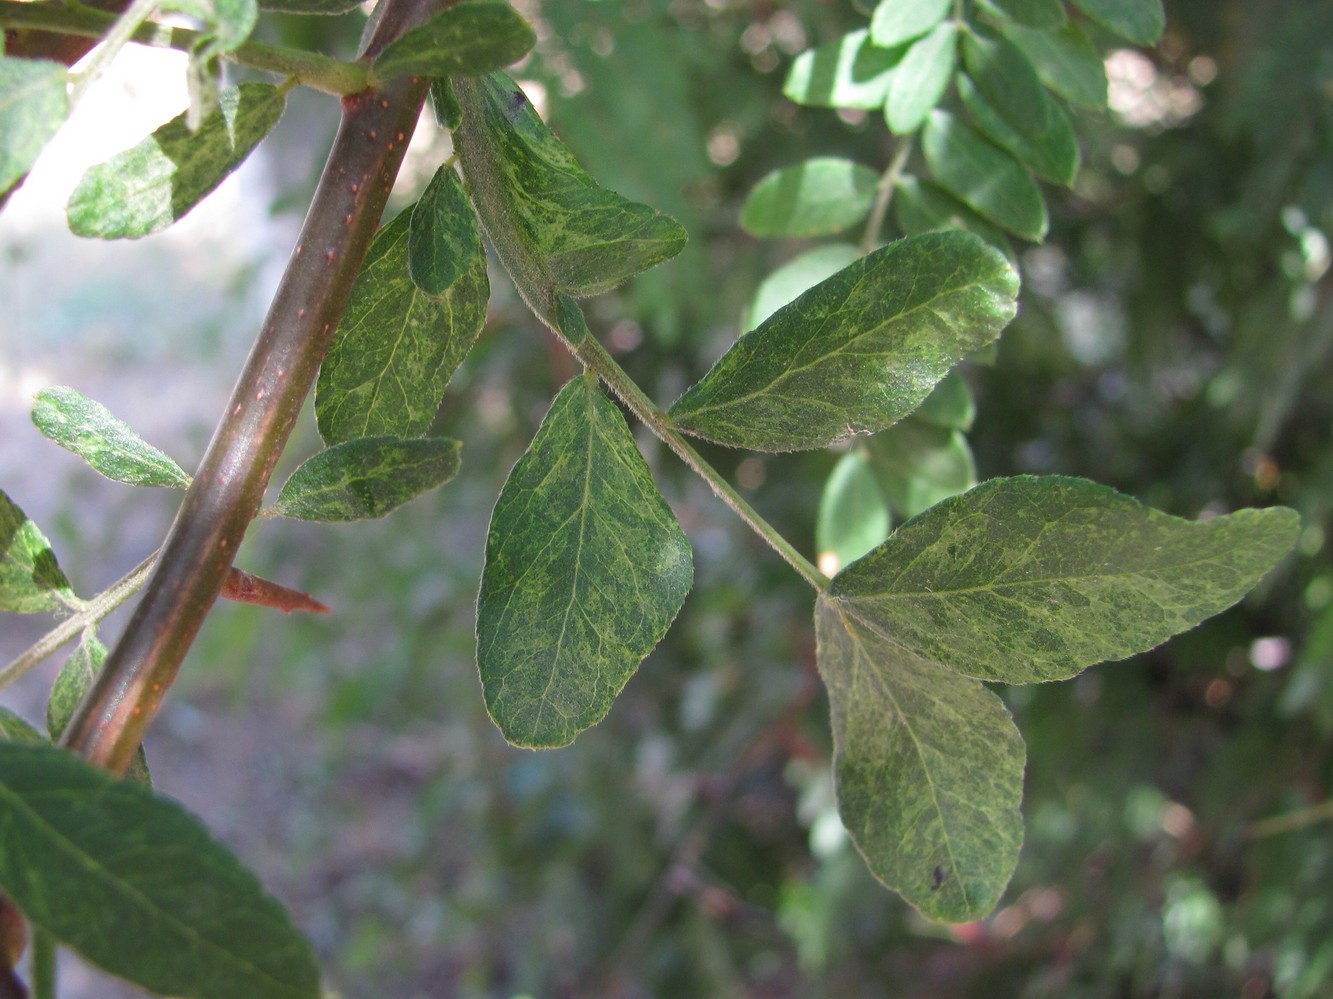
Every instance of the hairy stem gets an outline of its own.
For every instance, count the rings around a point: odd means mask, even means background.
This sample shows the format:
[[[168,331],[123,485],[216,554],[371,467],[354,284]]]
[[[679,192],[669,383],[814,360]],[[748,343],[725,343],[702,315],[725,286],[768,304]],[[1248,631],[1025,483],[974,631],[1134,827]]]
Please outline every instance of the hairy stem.
[[[300,236],[252,352],[162,548],[160,558],[131,621],[65,731],[64,743],[105,768],[121,773],[131,759],[207,614],[218,596],[246,530],[259,509],[270,474],[288,438],[348,300],[352,285],[379,221],[430,83],[424,78],[403,78],[344,98],[342,120]],[[387,6],[365,53],[369,58],[435,10],[435,0],[385,0]]]

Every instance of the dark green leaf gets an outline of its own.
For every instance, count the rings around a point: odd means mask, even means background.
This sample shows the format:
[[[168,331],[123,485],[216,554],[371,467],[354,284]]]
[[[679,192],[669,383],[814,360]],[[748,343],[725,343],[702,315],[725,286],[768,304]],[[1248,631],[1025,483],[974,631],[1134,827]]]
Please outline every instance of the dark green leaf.
[[[264,892],[257,880],[190,815],[179,806],[134,783],[117,779],[56,747],[0,744],[0,886],[31,920],[108,971],[155,992],[194,999],[319,999],[319,975],[311,951],[278,903]]]
[[[869,30],[861,29],[798,55],[788,72],[783,92],[793,102],[808,106],[873,109],[884,105],[893,68],[902,57],[906,48],[884,49],[870,41]]]
[[[441,11],[385,47],[373,63],[373,73],[380,78],[413,74],[424,76],[480,76],[519,60],[532,48],[536,39],[531,27],[507,3],[468,0]]]
[[[464,249],[463,272],[442,295],[429,295],[413,282],[409,267],[409,238],[413,209],[407,208],[375,235],[353,289],[351,299],[320,371],[316,391],[315,410],[320,433],[328,445],[364,437],[413,437],[425,433],[432,423],[451,375],[475,342],[485,322],[489,290],[484,251],[475,232],[472,247]]]
[[[523,747],[563,746],[606,715],[612,701],[676,616],[692,581],[691,550],[672,513],[658,492],[618,408],[603,396],[591,374],[572,380],[558,395],[530,447],[510,473],[491,520],[477,612],[478,660],[488,711],[508,740]]]
[[[1009,154],[986,139],[969,126],[944,111],[936,110],[931,114],[923,134],[923,152],[937,182],[986,219],[1026,239],[1038,242],[1044,238],[1048,225],[1048,215],[1039,190],[1025,169]]]
[[[431,106],[440,127],[452,130],[458,127],[462,117],[462,111],[451,83],[447,78],[439,78],[432,81],[430,93]]]
[[[51,740],[58,741],[87,691],[100,671],[108,653],[106,647],[92,633],[85,633],[76,649],[64,662],[53,684],[46,711],[46,726]],[[125,776],[145,786],[152,786],[144,751],[141,745],[126,770]]]
[[[0,490],[0,611],[35,613],[76,606],[79,602],[58,563],[49,542],[40,530],[4,492]]]
[[[953,674],[868,630],[821,596],[816,609],[817,663],[829,693],[833,730],[838,807],[843,822],[874,875],[929,917],[959,923],[982,918],[994,908],[1014,869],[1023,837],[1021,802],[1025,753],[1021,737],[1002,701],[979,682]]]
[[[0,742],[8,742],[24,744],[49,744],[49,740],[25,720],[9,708],[0,706]]]
[[[891,524],[889,508],[860,449],[852,449],[840,458],[825,484],[817,514],[815,536],[818,566],[821,571],[830,576],[883,542],[888,536]]]
[[[957,56],[956,25],[951,21],[944,21],[913,44],[893,74],[887,97],[886,119],[891,131],[899,135],[906,135],[916,131],[942,97],[955,68]]]
[[[285,92],[269,84],[249,83],[222,92],[218,105],[195,132],[189,129],[184,113],[163,126],[139,144],[88,170],[69,198],[67,213],[70,228],[76,235],[103,238],[135,238],[163,230],[192,209],[242,163],[277,122],[285,105]]]
[[[966,382],[956,369],[934,387],[931,393],[913,415],[914,419],[950,429],[969,430],[975,418],[976,410],[974,399]]]
[[[751,190],[742,207],[740,221],[746,231],[757,236],[813,236],[839,232],[855,224],[865,217],[874,201],[879,178],[877,172],[850,160],[821,156],[769,173]]]
[[[59,130],[68,115],[66,88],[67,69],[62,65],[52,61],[0,57],[0,193],[5,192],[26,174],[46,144]]]
[[[870,27],[871,35],[877,45],[888,48],[919,37],[930,31],[947,16],[952,5],[951,0],[880,0],[873,13]]]
[[[754,329],[781,307],[787,304],[809,289],[855,261],[862,255],[857,247],[843,243],[834,243],[818,247],[791,260],[763,280],[753,297],[744,329]]]
[[[914,517],[944,500],[977,485],[975,463],[966,437],[958,430],[926,422],[919,410],[909,418],[872,438],[867,445],[870,466],[893,510],[902,518]]]
[[[1107,104],[1107,81],[1103,60],[1080,27],[1071,23],[1058,31],[1043,31],[1010,24],[1002,26],[1006,37],[1027,56],[1042,82],[1058,95],[1078,106],[1093,109],[1101,109]]]
[[[278,515],[316,521],[350,521],[381,517],[408,501],[449,481],[457,473],[461,443],[443,438],[401,440],[393,437],[359,438],[333,446],[307,460],[294,471],[281,490],[273,511]]]
[[[361,0],[258,0],[261,10],[302,15],[338,15],[350,12],[361,6]]]
[[[1074,4],[1088,14],[1092,19],[1119,36],[1139,45],[1151,45],[1157,41],[1165,27],[1165,16],[1161,0],[1073,0]]]
[[[479,216],[500,258],[530,306],[554,327],[557,296],[560,291],[579,297],[601,293],[681,251],[688,235],[672,218],[598,186],[542,121],[521,90],[501,72],[476,80],[460,78],[453,81],[464,117],[453,136]]]
[[[967,76],[959,79],[960,96],[979,127],[995,142],[1015,155],[1044,179],[1067,186],[1071,185],[1078,170],[1079,154],[1073,127],[1063,109],[1049,96],[1028,59],[1018,48],[1008,41],[968,34],[963,47]]]
[[[852,435],[885,429],[912,411],[960,358],[994,339],[1015,313],[1018,278],[1001,254],[970,234],[954,231],[911,236],[869,254],[813,288],[741,338],[700,382],[688,390],[670,410],[682,430],[731,446],[767,451],[786,451],[820,447]]]
[[[1247,510],[1197,523],[1169,516],[1087,480],[1058,477],[995,479],[938,505],[900,528],[889,541],[835,578],[829,592],[839,606],[900,646],[968,676],[1013,683],[1065,679],[1102,660],[1119,659],[1147,650],[1232,605],[1269,572],[1295,542],[1300,518],[1288,509]]]
[[[70,387],[57,386],[41,390],[36,396],[31,413],[33,422],[46,437],[83,458],[96,471],[113,480],[134,485],[187,488],[192,478],[170,457],[145,442],[126,424],[115,417],[105,407]]]
[[[1010,242],[1002,229],[982,218],[951,195],[928,182],[911,175],[904,175],[897,178],[893,201],[895,221],[906,236],[943,229],[964,229],[975,234],[1004,253],[1011,262],[1016,262]]]
[[[1040,29],[1057,29],[1068,23],[1062,0],[984,0],[985,6],[992,8],[1019,23]]]
[[[452,167],[442,166],[412,211],[408,243],[410,276],[418,288],[433,295],[443,294],[474,261],[480,244],[475,215],[469,199]]]

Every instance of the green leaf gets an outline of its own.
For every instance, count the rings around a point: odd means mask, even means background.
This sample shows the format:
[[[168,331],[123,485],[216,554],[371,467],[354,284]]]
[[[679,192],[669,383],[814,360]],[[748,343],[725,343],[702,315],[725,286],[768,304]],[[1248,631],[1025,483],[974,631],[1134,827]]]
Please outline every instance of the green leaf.
[[[922,418],[919,411],[912,416],[868,441],[869,464],[892,508],[902,518],[914,517],[944,500],[977,485],[975,462],[966,437],[959,430],[931,424]]]
[[[681,429],[727,445],[765,451],[787,451],[820,447],[850,436],[885,429],[911,412],[960,358],[994,339],[1015,313],[1018,278],[1001,254],[972,235],[954,231],[909,237],[872,252],[810,290],[738,340],[705,377],[675,402],[670,414]]]
[[[465,255],[463,272],[442,295],[430,295],[413,283],[409,263],[410,229],[414,211],[408,207],[375,235],[353,288],[351,298],[320,371],[316,389],[315,410],[320,434],[329,445],[364,437],[413,437],[426,433],[434,419],[450,377],[476,341],[485,321],[489,289],[484,250],[474,230],[471,248],[458,247]],[[455,239],[460,226],[450,230]]]
[[[916,131],[943,96],[955,68],[957,56],[956,25],[951,21],[944,21],[912,45],[893,75],[887,96],[886,120],[892,133],[906,135]]]
[[[68,115],[66,88],[67,69],[54,61],[0,57],[0,193],[5,192],[27,173],[47,143],[59,130]]]
[[[944,111],[936,110],[931,114],[923,133],[922,144],[923,152],[937,182],[984,218],[1025,239],[1039,242],[1044,238],[1048,225],[1048,215],[1039,190],[1027,172],[1011,155],[994,145],[966,124]]]
[[[1151,509],[1111,489],[1078,478],[1025,477],[992,480],[936,506],[900,528],[887,542],[833,580],[829,592],[839,606],[900,646],[967,676],[1016,684],[1072,677],[1092,664],[1140,653],[1230,607],[1270,571],[1296,541],[1300,517],[1288,509],[1246,510],[1205,521],[1190,522]]]
[[[856,260],[862,255],[857,247],[843,242],[820,246],[789,261],[762,281],[752,300],[744,329],[754,329],[781,307],[792,301],[805,291],[836,273]]]
[[[341,15],[357,9],[361,4],[361,0],[259,0],[260,9],[267,11],[303,15]]]
[[[1016,22],[1039,29],[1058,29],[1068,23],[1062,0],[985,0],[985,6],[992,8]]]
[[[58,741],[83,698],[103,666],[108,650],[94,634],[85,633],[76,649],[64,662],[53,684],[46,711],[46,728],[52,741]],[[152,785],[142,744],[126,769],[125,777],[147,787]]]
[[[1044,179],[1067,186],[1071,186],[1080,163],[1075,133],[1067,115],[1047,93],[1030,62],[1018,48],[1006,40],[982,37],[972,33],[964,40],[963,51],[967,76],[959,78],[959,94],[978,126],[995,142],[1012,153]]]
[[[310,949],[279,904],[264,892],[258,881],[185,810],[134,783],[117,779],[56,747],[0,744],[0,815],[4,815],[0,849],[0,886],[30,920],[108,971],[157,993],[200,999],[319,999],[319,974]]]
[[[49,542],[40,530],[4,492],[0,490],[0,611],[23,613],[36,613],[76,606],[79,602],[58,563]]]
[[[23,718],[9,708],[0,706],[0,742],[7,742],[24,744],[49,745],[49,740]]]
[[[520,88],[501,72],[476,80],[459,78],[452,81],[464,116],[453,137],[480,218],[500,258],[529,305],[553,326],[558,292],[583,297],[607,291],[636,274],[679,253],[687,239],[686,231],[670,217],[599,186],[579,165],[570,152],[544,124]]]
[[[452,167],[441,166],[411,213],[408,246],[409,271],[413,282],[419,289],[433,295],[443,294],[474,260],[480,244],[475,215],[461,182]]]
[[[903,56],[906,48],[884,49],[871,42],[868,29],[861,29],[798,55],[788,72],[783,91],[784,95],[797,104],[822,107],[874,109],[884,105],[893,68]]]
[[[929,32],[947,16],[952,5],[951,0],[880,0],[872,15],[870,30],[874,43],[886,49],[919,37]]]
[[[911,235],[943,229],[964,229],[975,234],[1002,252],[1012,262],[1017,262],[1010,243],[1002,229],[982,218],[955,198],[929,182],[910,175],[901,175],[896,181],[893,201],[895,220],[904,234]]]
[[[850,450],[841,457],[826,481],[817,514],[815,534],[818,568],[831,577],[842,567],[861,557],[888,537],[891,521],[887,504],[861,450]]]
[[[672,513],[658,492],[618,408],[600,393],[595,378],[585,373],[560,391],[528,451],[515,465],[501,493],[491,521],[477,611],[478,663],[489,713],[510,743],[534,748],[563,746],[605,716],[619,691],[673,621],[692,582],[691,550]]]
[[[249,83],[223,91],[218,104],[195,132],[190,130],[183,113],[134,147],[87,171],[71,195],[67,207],[69,226],[76,235],[103,238],[136,238],[163,230],[191,210],[243,162],[279,119],[285,105],[285,91],[269,84]]]
[[[1095,48],[1080,27],[1072,23],[1057,31],[1043,31],[1010,24],[1002,25],[1005,35],[1031,62],[1038,76],[1048,88],[1073,104],[1090,109],[1103,109],[1107,102],[1107,80],[1103,61]]]
[[[438,78],[432,81],[430,92],[431,105],[438,123],[440,127],[451,130],[456,129],[461,121],[462,110],[450,81],[446,78]]]
[[[961,923],[981,918],[993,909],[1014,871],[1023,836],[1021,804],[1025,751],[1021,736],[1000,699],[979,682],[953,674],[865,628],[822,596],[816,608],[817,664],[829,694],[834,740],[834,768],[840,817],[874,875],[930,918]]]
[[[173,459],[145,442],[126,424],[99,403],[70,387],[57,386],[41,390],[35,398],[30,417],[44,436],[81,457],[95,470],[110,479],[132,485],[186,488],[192,479]]]
[[[206,0],[213,11],[213,23],[209,38],[198,52],[209,58],[233,51],[248,39],[257,22],[259,8],[257,0]]]
[[[1073,0],[1074,4],[1085,12],[1092,19],[1117,35],[1139,45],[1151,45],[1157,41],[1165,26],[1165,16],[1161,0]]]
[[[278,515],[316,521],[350,521],[381,517],[414,498],[451,480],[459,467],[460,442],[442,438],[404,440],[388,437],[354,439],[327,449],[302,463],[283,485],[273,511]]]
[[[934,387],[931,393],[913,415],[913,419],[923,421],[937,426],[965,431],[971,429],[976,413],[976,407],[970,388],[956,368]]]
[[[743,228],[752,235],[764,237],[821,235],[842,231],[864,218],[874,201],[879,178],[876,172],[860,164],[842,158],[818,157],[771,172],[751,190],[742,207],[740,221]]]
[[[520,60],[537,41],[533,29],[506,3],[468,0],[441,11],[385,47],[373,64],[373,73],[380,78],[408,75],[446,77],[462,75],[479,76]]]

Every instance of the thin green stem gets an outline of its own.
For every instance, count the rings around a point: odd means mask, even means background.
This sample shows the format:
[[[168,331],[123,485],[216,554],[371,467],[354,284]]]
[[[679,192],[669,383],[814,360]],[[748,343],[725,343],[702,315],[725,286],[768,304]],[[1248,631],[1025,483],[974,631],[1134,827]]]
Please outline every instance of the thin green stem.
[[[139,590],[144,585],[159,553],[155,552],[137,566],[106,589],[85,603],[83,607],[63,620],[22,653],[0,670],[0,689],[8,686],[51,655],[58,649],[90,628]]]
[[[309,51],[251,41],[221,56],[226,61],[292,78],[299,84],[340,96],[359,92],[367,87],[367,74],[364,65],[339,60]],[[0,0],[0,26],[100,39],[122,21],[114,15],[84,6],[17,0]],[[172,27],[141,19],[126,39],[135,43],[189,52],[198,46],[203,34],[191,29]]]
[[[890,164],[881,177],[877,185],[877,193],[861,240],[858,248],[863,256],[875,249],[880,240],[885,219],[898,181],[912,152],[914,141],[910,136],[901,141]]]
[[[1299,830],[1327,821],[1333,821],[1333,798],[1312,807],[1258,821],[1250,825],[1246,831],[1246,838],[1257,839]]]
[[[668,415],[658,408],[591,333],[585,332],[577,341],[570,339],[577,357],[595,372],[635,415],[682,460],[708,483],[716,495],[777,552],[818,592],[824,592],[831,580],[797,550],[743,498],[727,480],[700,456],[671,421]]]
[[[83,71],[76,76],[68,99],[72,108],[91,84],[97,80],[138,30],[151,16],[157,8],[158,0],[133,0],[129,7],[116,19]]]
[[[56,999],[57,972],[56,958],[57,950],[56,939],[47,931],[33,924],[31,944],[31,982],[33,999]]]

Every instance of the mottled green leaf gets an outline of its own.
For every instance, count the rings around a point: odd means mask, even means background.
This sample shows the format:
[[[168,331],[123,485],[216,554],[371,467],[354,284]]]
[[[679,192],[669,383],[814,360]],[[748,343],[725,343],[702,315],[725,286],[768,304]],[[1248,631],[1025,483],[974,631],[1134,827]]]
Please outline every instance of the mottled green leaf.
[[[1002,229],[982,218],[951,195],[931,183],[911,175],[903,175],[896,179],[893,203],[896,223],[906,236],[943,229],[964,229],[975,234],[1004,253],[1011,262],[1017,263],[1010,242]]]
[[[914,419],[950,429],[969,430],[975,418],[976,408],[970,388],[956,368],[939,382],[913,415]]]
[[[58,741],[87,691],[100,671],[108,653],[107,649],[94,634],[85,633],[75,651],[65,660],[53,684],[46,708],[46,728],[51,740]],[[146,786],[152,786],[144,751],[141,745],[126,769],[125,777]]]
[[[316,389],[315,410],[320,433],[328,445],[364,437],[413,437],[425,433],[434,419],[450,377],[476,341],[485,321],[489,291],[484,251],[475,232],[472,246],[464,251],[463,272],[442,295],[431,295],[413,283],[409,265],[409,239],[413,210],[408,207],[375,235],[353,288],[351,298],[320,371]]]
[[[452,130],[458,127],[462,117],[462,111],[451,83],[447,78],[438,78],[432,81],[430,92],[430,99],[437,123],[443,128]]]
[[[815,539],[819,571],[830,576],[883,542],[888,537],[891,521],[888,505],[862,452],[854,448],[841,457],[826,481],[821,497],[816,520]]]
[[[579,732],[601,720],[640,662],[664,635],[693,581],[690,548],[673,515],[658,491],[618,408],[602,395],[593,376],[576,377],[559,393],[531,445],[509,475],[492,516],[477,611],[478,663],[489,713],[509,741],[525,747],[552,747],[569,744]]]
[[[1067,18],[1062,0],[984,0],[984,6],[995,10],[1019,23],[1040,29],[1058,29],[1067,23]]]
[[[418,288],[432,295],[443,294],[474,261],[480,242],[475,215],[460,180],[452,167],[441,166],[412,211],[408,245],[409,270],[412,280]]]
[[[967,76],[959,78],[959,93],[976,123],[989,138],[1012,153],[1044,179],[1067,186],[1072,184],[1079,165],[1079,156],[1075,133],[1067,115],[1047,93],[1030,62],[1018,48],[1006,40],[969,34],[962,45]]]
[[[531,49],[537,39],[531,28],[509,4],[484,0],[466,0],[437,13],[384,48],[373,64],[373,73],[380,78],[413,74],[425,76],[480,76],[517,61]]]
[[[1021,803],[1025,754],[1022,738],[1000,699],[978,682],[952,673],[869,630],[822,596],[816,608],[817,664],[829,694],[834,740],[834,768],[840,817],[874,875],[929,917],[953,923],[980,919],[995,907],[1014,870],[1023,838]]]
[[[1000,253],[970,234],[954,231],[909,237],[870,253],[783,307],[755,330],[744,334],[701,381],[689,389],[670,410],[682,430],[731,446],[767,451],[787,451],[820,447],[849,436],[883,430],[911,412],[960,358],[994,339],[1015,313],[1018,277]]]
[[[1165,26],[1165,17],[1162,0],[1073,0],[1074,4],[1088,14],[1092,19],[1119,36],[1139,45],[1150,45],[1157,41]]]
[[[1074,104],[1084,108],[1101,109],[1107,104],[1107,79],[1102,58],[1080,27],[1071,23],[1058,31],[1036,30],[1013,24],[1002,25],[1006,37],[1027,56],[1042,82],[1055,93]]]
[[[888,48],[919,37],[930,31],[947,16],[952,5],[951,0],[880,0],[872,15],[870,31],[873,39],[877,45]]]
[[[117,779],[64,750],[49,746],[0,744],[0,886],[32,921],[106,970],[159,994],[204,999],[319,999],[319,974],[310,949],[279,904],[264,892],[258,881],[185,810],[137,784]]]
[[[361,6],[361,0],[259,0],[260,10],[303,15],[339,15],[355,10]]]
[[[35,398],[31,414],[33,422],[46,437],[83,458],[92,468],[108,478],[133,485],[186,488],[192,479],[173,459],[145,442],[126,424],[99,403],[70,387],[57,386],[41,390]]]
[[[0,57],[0,193],[6,191],[25,175],[49,140],[57,133],[68,115],[66,88],[67,67],[52,61]]]
[[[951,21],[944,21],[912,45],[893,74],[887,97],[886,120],[891,131],[899,135],[906,135],[916,131],[943,96],[954,70],[957,58],[956,25]]]
[[[350,440],[314,455],[295,470],[283,486],[274,507],[274,514],[314,521],[350,521],[381,517],[403,504],[449,481],[457,473],[461,443],[445,438],[407,439],[379,437]]]
[[[751,190],[742,207],[740,221],[746,231],[757,236],[813,236],[839,232],[855,224],[865,217],[874,201],[879,177],[874,170],[849,160],[832,157],[818,157],[769,173]]]
[[[923,132],[922,149],[936,181],[984,218],[1021,237],[1034,241],[1043,240],[1048,226],[1048,215],[1039,190],[1025,169],[1008,153],[993,144],[965,123],[944,111],[936,110],[931,115]]]
[[[688,237],[684,229],[669,217],[599,186],[579,165],[570,152],[544,124],[520,88],[501,72],[479,79],[458,78],[452,81],[464,116],[453,137],[480,218],[500,258],[532,309],[554,326],[557,293],[564,292],[579,297],[601,293],[681,251]]]
[[[820,246],[793,259],[765,278],[756,291],[748,311],[745,329],[754,329],[783,305],[787,304],[812,287],[836,273],[862,256],[859,248],[847,243],[834,243]]]
[[[922,418],[919,410],[909,418],[870,439],[867,445],[870,466],[893,510],[902,518],[914,517],[944,500],[974,487],[977,483],[974,458],[966,437],[959,430],[932,424]]]
[[[0,611],[23,613],[37,613],[77,605],[78,601],[68,581],[58,564],[49,542],[40,530],[4,492],[0,490]]]
[[[836,577],[828,591],[840,607],[897,644],[967,676],[1013,683],[1065,679],[1102,660],[1119,659],[1147,650],[1232,605],[1270,571],[1295,542],[1300,518],[1288,509],[1247,510],[1197,523],[1166,515],[1113,490],[1082,479],[1026,476],[991,480],[965,494],[949,499],[901,527],[888,542]]]
[[[277,122],[285,105],[285,91],[269,84],[249,83],[224,90],[216,107],[196,131],[190,131],[183,113],[132,148],[87,171],[71,195],[67,207],[68,224],[75,235],[104,238],[135,238],[163,230],[192,209],[242,163]]]
[[[886,49],[873,44],[866,29],[859,29],[833,41],[801,53],[794,61],[787,76],[782,93],[793,102],[808,106],[873,109],[884,105],[893,68],[906,52],[904,47]]]
[[[24,744],[49,744],[49,741],[39,731],[20,716],[9,708],[0,706],[0,742],[10,742]]]

